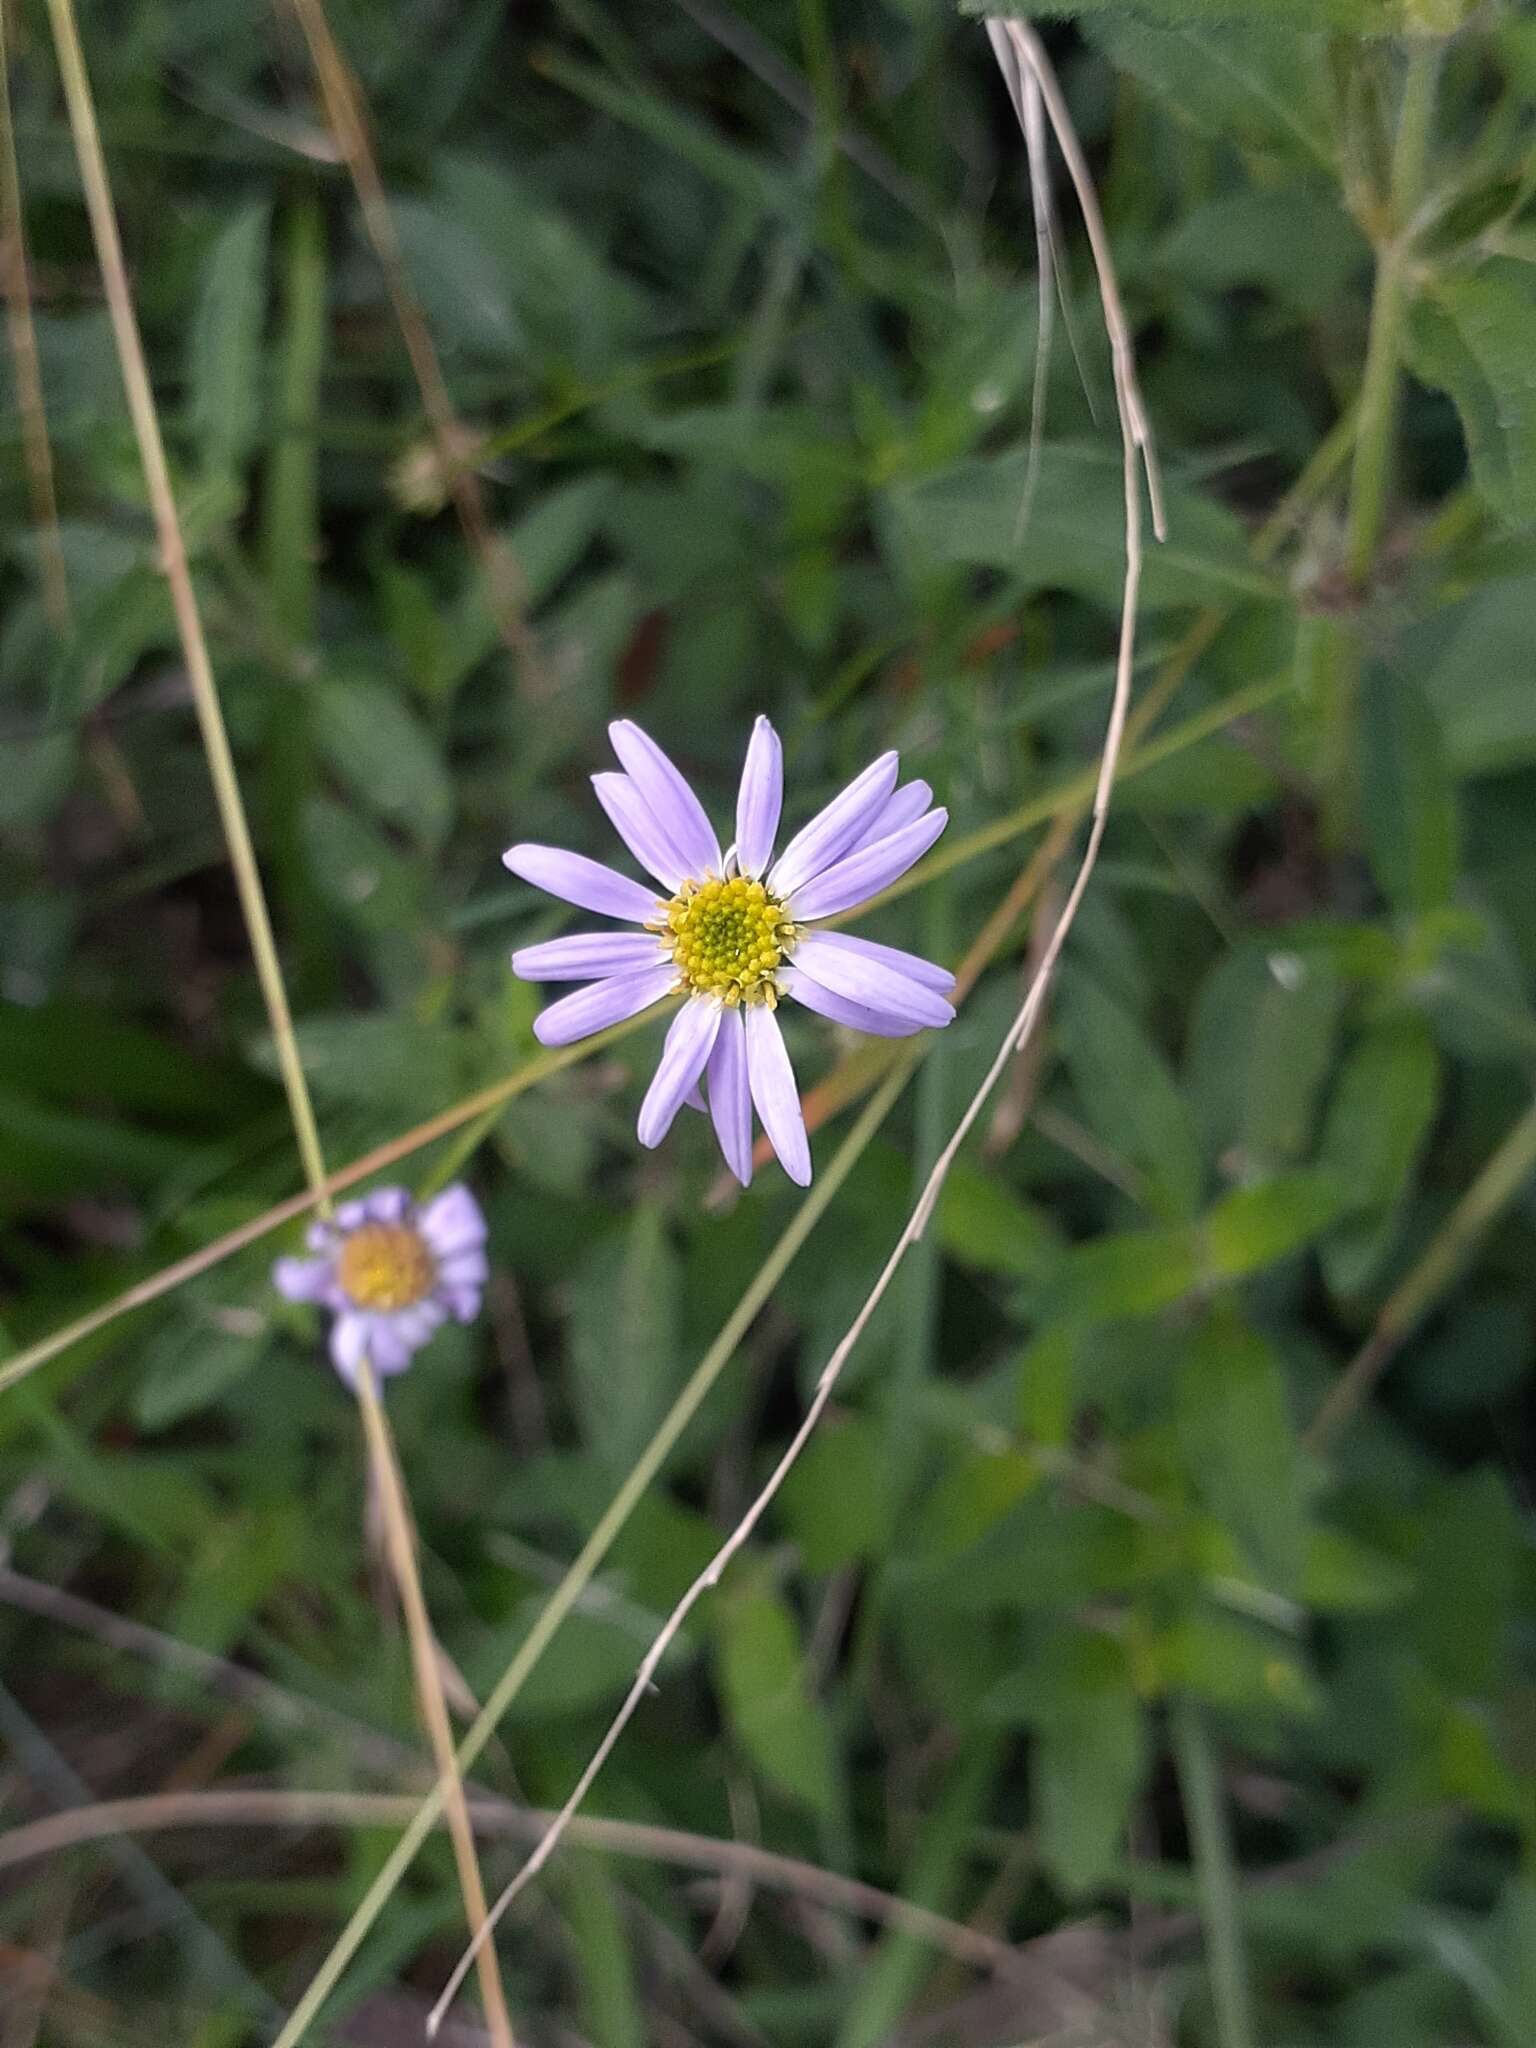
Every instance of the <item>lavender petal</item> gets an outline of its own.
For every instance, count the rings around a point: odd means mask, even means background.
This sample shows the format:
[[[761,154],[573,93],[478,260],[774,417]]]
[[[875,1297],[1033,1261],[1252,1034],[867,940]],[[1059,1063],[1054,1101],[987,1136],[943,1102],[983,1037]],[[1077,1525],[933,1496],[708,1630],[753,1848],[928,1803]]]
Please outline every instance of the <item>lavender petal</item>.
[[[955,985],[955,977],[949,969],[904,950],[846,933],[820,932],[815,935],[818,948],[829,948],[881,964],[903,974],[942,995],[949,993]]]
[[[520,878],[562,900],[596,913],[635,923],[645,923],[657,916],[661,901],[654,892],[611,868],[582,855],[533,843],[519,843],[502,855],[505,866]]]
[[[612,977],[583,987],[550,1005],[534,1020],[534,1034],[541,1044],[552,1047],[569,1044],[626,1020],[662,1000],[676,984],[676,969],[670,962],[663,967]]]
[[[358,1366],[369,1342],[373,1318],[365,1312],[347,1310],[337,1315],[330,1332],[330,1353],[334,1366],[347,1385],[355,1391]]]
[[[683,1004],[668,1031],[661,1059],[643,1101],[637,1124],[638,1141],[648,1149],[654,1149],[664,1138],[688,1094],[703,1071],[719,1028],[722,1006],[713,999],[696,996]]]
[[[902,875],[921,857],[941,834],[948,820],[947,811],[941,808],[850,855],[816,877],[796,894],[789,912],[797,920],[812,920],[830,916],[864,903]]]
[[[482,1210],[472,1194],[462,1183],[455,1183],[442,1191],[422,1208],[418,1220],[420,1231],[429,1248],[441,1263],[459,1252],[483,1245],[488,1233]]]
[[[621,720],[609,725],[609,739],[622,765],[669,840],[684,857],[687,872],[700,879],[705,872],[718,873],[722,865],[720,847],[710,821],[690,784],[660,747],[633,721]]]
[[[875,1009],[848,999],[816,982],[809,974],[790,966],[780,970],[780,982],[786,994],[817,1014],[839,1025],[874,1036],[897,1038],[914,1035],[923,1028],[906,1017]]]
[[[331,1285],[334,1267],[331,1258],[304,1259],[295,1257],[280,1257],[272,1268],[272,1284],[284,1298],[294,1303],[312,1303],[323,1300]]]
[[[953,1005],[935,991],[883,962],[855,950],[827,943],[827,934],[809,933],[795,948],[794,964],[801,973],[848,1000],[929,1028],[942,1028],[954,1019]]]
[[[628,775],[606,773],[592,776],[592,786],[606,814],[636,860],[660,881],[670,894],[675,893],[689,873],[689,863]]]
[[[747,1064],[746,1029],[742,1011],[738,1008],[726,1009],[710,1055],[707,1072],[710,1114],[720,1147],[728,1168],[743,1187],[750,1185],[752,1174],[752,1108]]]
[[[887,752],[873,763],[794,836],[770,872],[769,886],[781,899],[828,868],[855,842],[888,801],[896,782],[900,762],[895,752]]]
[[[796,1082],[776,1017],[766,1004],[750,1004],[745,1013],[746,1050],[750,1092],[766,1134],[788,1177],[798,1185],[809,1186],[812,1176],[810,1152]]]
[[[926,781],[917,779],[894,791],[880,812],[845,850],[844,857],[914,821],[928,810],[932,801],[932,789]]]
[[[514,975],[526,981],[578,981],[604,978],[654,965],[663,957],[659,939],[649,934],[595,933],[574,934],[514,951],[511,962]]]
[[[363,1206],[369,1221],[396,1224],[407,1214],[413,1203],[408,1189],[398,1186],[387,1186],[373,1190],[363,1198]]]
[[[782,806],[783,788],[782,746],[773,725],[762,715],[755,722],[742,772],[736,811],[736,851],[739,871],[753,880],[760,878],[772,859]]]

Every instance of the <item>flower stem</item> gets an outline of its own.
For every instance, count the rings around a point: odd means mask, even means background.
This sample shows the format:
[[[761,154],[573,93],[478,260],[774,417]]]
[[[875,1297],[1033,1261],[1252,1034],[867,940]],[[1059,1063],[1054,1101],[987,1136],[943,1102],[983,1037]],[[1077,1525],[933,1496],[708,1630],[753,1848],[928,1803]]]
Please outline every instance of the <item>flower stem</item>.
[[[1175,1701],[1172,1712],[1173,1751],[1192,1852],[1205,1934],[1220,2048],[1257,2048],[1238,1912],[1236,1873],[1215,1756],[1202,1710],[1185,1697]]]
[[[384,1527],[386,1553],[397,1588],[406,1625],[421,1716],[445,1794],[444,1805],[470,1932],[475,1934],[484,1922],[487,1905],[462,1780],[455,1765],[454,1746],[438,1661],[438,1648],[422,1590],[411,1512],[391,1430],[369,1359],[364,1355],[357,1370],[357,1395]],[[497,2048],[513,2048],[513,2035],[493,1943],[487,1942],[477,1953],[477,1967],[490,2035]]]

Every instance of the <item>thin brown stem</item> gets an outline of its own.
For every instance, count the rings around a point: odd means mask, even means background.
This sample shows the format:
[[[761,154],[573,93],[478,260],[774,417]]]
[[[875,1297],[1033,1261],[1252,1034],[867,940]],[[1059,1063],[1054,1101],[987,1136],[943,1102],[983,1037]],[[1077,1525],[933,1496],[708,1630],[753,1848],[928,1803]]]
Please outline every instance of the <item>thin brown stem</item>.
[[[321,0],[287,0],[306,40],[328,122],[354,187],[366,231],[383,273],[386,291],[415,377],[443,482],[484,581],[492,617],[505,645],[517,661],[525,688],[540,694],[541,676],[537,649],[527,617],[526,586],[512,549],[492,530],[475,466],[475,438],[456,413],[422,309],[411,286],[399,238],[370,137],[366,104],[361,86],[337,44]]]
[[[71,612],[67,573],[59,525],[54,473],[34,324],[21,185],[12,114],[5,0],[0,0],[0,259],[3,263],[8,330],[27,477],[42,572],[44,601],[50,621],[61,635],[70,630]]]
[[[365,1355],[357,1372],[359,1402],[383,1521],[385,1546],[402,1605],[416,1679],[419,1706],[440,1781],[446,1787],[446,1815],[468,1922],[472,1935],[485,1923],[486,1901],[439,1668],[437,1646],[421,1584],[414,1527],[393,1438],[387,1423],[372,1366]],[[513,2035],[493,1944],[487,1943],[479,1951],[479,1979],[489,2028],[495,2048],[513,2048]]]

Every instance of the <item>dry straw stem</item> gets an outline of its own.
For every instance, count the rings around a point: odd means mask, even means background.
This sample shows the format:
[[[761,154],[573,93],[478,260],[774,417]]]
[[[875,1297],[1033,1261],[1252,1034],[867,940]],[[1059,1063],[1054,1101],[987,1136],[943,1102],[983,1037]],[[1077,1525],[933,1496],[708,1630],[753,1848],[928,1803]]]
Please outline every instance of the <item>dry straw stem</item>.
[[[926,1942],[974,1968],[1007,1976],[1037,1968],[1025,1951],[871,1885],[752,1844],[626,1821],[586,1816],[575,1824],[572,1837],[588,1850],[713,1873],[804,1898],[821,1907],[895,1928]],[[0,1871],[59,1855],[81,1845],[125,1835],[209,1827],[385,1827],[411,1820],[420,1802],[411,1794],[240,1788],[150,1794],[69,1809],[0,1834]],[[487,1836],[536,1837],[553,1818],[548,1812],[516,1806],[509,1801],[474,1795],[469,1806],[476,1831]]]
[[[72,0],[47,0],[57,57],[120,366],[153,514],[163,572],[166,577],[220,817],[307,1181],[319,1200],[325,1176],[313,1110],[295,1042],[286,991],[190,573],[124,259]]]
[[[517,660],[524,686],[536,691],[540,682],[538,655],[526,614],[526,587],[515,557],[490,526],[473,460],[474,437],[457,416],[423,312],[410,284],[399,239],[371,143],[366,106],[361,87],[338,46],[320,0],[287,0],[308,46],[329,123],[351,179],[418,388],[441,472],[464,534],[482,574],[492,616],[504,643]]]
[[[0,259],[3,263],[8,330],[26,469],[42,569],[44,600],[50,621],[61,634],[69,630],[71,614],[66,568],[59,526],[52,459],[33,317],[19,166],[16,153],[10,87],[6,5],[0,0]]]
[[[405,1486],[370,1361],[364,1355],[357,1371],[359,1401],[384,1525],[386,1547],[405,1618],[422,1719],[427,1731],[436,1769],[447,1792],[447,1819],[470,1933],[485,1926],[486,1902],[463,1785],[455,1766],[454,1745],[441,1678],[437,1646],[421,1586],[415,1536]],[[492,1944],[480,1950],[479,1977],[489,2030],[496,2048],[513,2048],[512,2028]]]
[[[1005,1034],[985,1077],[935,1163],[918,1202],[859,1312],[824,1367],[801,1423],[748,1509],[660,1627],[625,1699],[565,1802],[528,1860],[502,1893],[485,1924],[459,1961],[428,2020],[428,2034],[435,2034],[481,1944],[488,1943],[499,1918],[548,1861],[653,1681],[665,1654],[699,1601],[718,1583],[733,1558],[744,1548],[812,1436],[832,1396],[841,1372],[912,1245],[921,1237],[954,1160],[1005,1067],[1033,1030],[1060,955],[1092,876],[1105,829],[1130,696],[1142,555],[1140,473],[1145,464],[1158,518],[1147,426],[1135,382],[1131,341],[1115,285],[1112,258],[1089,175],[1044,50],[1032,32],[1017,22],[1008,22],[1005,47],[994,44],[1017,104],[1025,77],[1037,86],[1065,159],[1088,228],[1113,355],[1115,389],[1122,434],[1125,513],[1125,572],[1114,694],[1097,778],[1089,833],[1079,868],[1020,1010]]]
[[[179,633],[241,907],[277,1050],[292,1122],[314,1208],[327,1213],[330,1199],[318,1131],[291,1020],[286,989],[186,555],[157,413],[133,303],[72,0],[48,0],[55,46],[113,331]],[[421,1600],[404,1491],[372,1374],[365,1369],[358,1376],[358,1395],[375,1476],[385,1508],[392,1563],[408,1617],[419,1607],[421,1627],[409,1630],[422,1701],[435,1697],[436,1715],[446,1724],[440,1671]],[[497,2048],[513,2048],[497,1981],[497,2000],[487,2008]],[[448,1802],[473,1856],[472,1835],[463,1817],[463,1788],[450,1768]],[[477,1875],[464,1891],[470,1933],[477,1931],[484,1900]]]

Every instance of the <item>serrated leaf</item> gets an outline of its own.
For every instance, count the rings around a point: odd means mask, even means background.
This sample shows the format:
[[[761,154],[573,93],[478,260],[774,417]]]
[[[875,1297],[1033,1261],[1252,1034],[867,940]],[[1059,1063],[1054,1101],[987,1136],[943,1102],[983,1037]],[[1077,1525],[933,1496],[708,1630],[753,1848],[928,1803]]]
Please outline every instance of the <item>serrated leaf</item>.
[[[831,1731],[824,1712],[808,1691],[804,1653],[793,1617],[781,1599],[767,1590],[732,1593],[721,1603],[716,1623],[719,1677],[724,1706],[732,1730],[753,1764],[776,1789],[822,1815],[830,1814],[834,1801],[834,1756]]]

